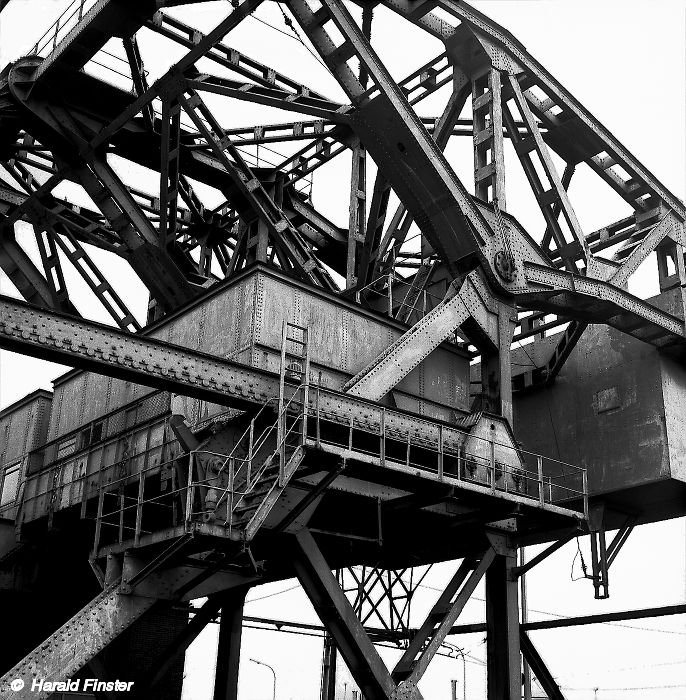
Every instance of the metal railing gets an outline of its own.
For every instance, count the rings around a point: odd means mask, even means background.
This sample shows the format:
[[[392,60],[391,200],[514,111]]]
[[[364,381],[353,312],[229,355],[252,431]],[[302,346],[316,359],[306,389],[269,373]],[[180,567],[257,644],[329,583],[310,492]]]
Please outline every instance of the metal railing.
[[[411,280],[404,279],[392,271],[379,277],[356,292],[356,301],[360,303],[365,302],[370,306],[393,318],[397,317],[401,312],[405,312],[409,323],[415,323],[426,315],[442,301],[443,297],[432,293],[423,288],[416,290],[415,286]],[[406,300],[415,290],[417,294],[410,305]]]
[[[55,49],[60,40],[64,38],[82,19],[85,13],[93,7],[99,0],[72,0],[63,12],[35,43],[31,50],[31,54],[36,55],[42,55],[46,50],[48,54]]]
[[[235,511],[255,489],[267,470],[279,460],[279,467],[270,480],[270,486],[284,483],[284,469],[289,457],[288,448],[294,449],[304,444],[304,431],[303,410],[295,411],[293,406],[301,400],[297,397],[304,385],[299,385],[273,424],[269,424],[256,438],[258,424],[265,411],[276,403],[276,398],[266,401],[238,439],[229,455],[201,449],[180,454],[167,462],[101,485],[98,491],[94,556],[103,544],[103,531],[116,531],[112,537],[105,537],[105,544],[131,543],[137,547],[142,536],[181,526],[187,531],[196,522],[211,523],[225,528],[229,536],[235,527]],[[146,493],[146,487],[171,465],[175,466],[169,472],[170,487],[166,489],[156,488],[151,495]],[[185,479],[181,480],[176,467],[187,457]],[[278,437],[280,421],[282,426],[281,433]],[[258,459],[259,467],[253,467]],[[295,435],[297,443],[291,441]]]
[[[226,485],[216,504],[216,510],[226,501],[227,505],[224,524],[231,529],[234,523],[234,513],[247,496],[251,494],[266,472],[273,464],[278,458],[278,485],[283,486],[285,482],[285,468],[289,458],[288,449],[303,445],[306,432],[306,408],[294,415],[292,407],[301,400],[297,398],[300,392],[306,388],[306,383],[298,386],[291,397],[284,405],[275,422],[264,430],[256,441],[254,438],[255,421],[266,405],[262,407],[234,448],[217,475],[220,479],[223,472],[227,471]],[[236,448],[248,437],[248,448],[246,457],[236,456]],[[252,467],[256,458],[262,460],[257,470]],[[264,448],[268,448],[268,455],[263,460]],[[298,444],[288,442],[295,436]],[[275,442],[273,450],[269,443],[272,438]]]
[[[99,0],[73,0],[30,49],[30,54],[48,58],[55,52],[60,44],[83,19],[86,14],[97,4]],[[88,61],[89,73],[99,74],[101,69],[105,71],[103,78],[125,89],[135,92],[135,83],[131,74],[129,59],[101,47]],[[142,72],[147,76],[147,70]]]
[[[335,448],[359,455],[363,462],[371,459],[381,467],[392,466],[432,473],[440,480],[448,478],[486,488],[493,492],[514,494],[538,502],[540,506],[550,505],[573,509],[588,516],[588,490],[586,469],[569,463],[524,450],[517,446],[497,441],[494,434],[486,438],[462,429],[435,421],[413,417],[414,433],[399,426],[407,423],[408,416],[403,412],[370,403],[368,409],[374,414],[373,418],[349,417],[345,423],[337,416],[325,415],[322,404],[333,404],[322,400],[328,395],[335,401],[336,392],[317,385],[314,389],[314,405],[309,408],[314,424],[314,433],[305,442],[320,449]]]

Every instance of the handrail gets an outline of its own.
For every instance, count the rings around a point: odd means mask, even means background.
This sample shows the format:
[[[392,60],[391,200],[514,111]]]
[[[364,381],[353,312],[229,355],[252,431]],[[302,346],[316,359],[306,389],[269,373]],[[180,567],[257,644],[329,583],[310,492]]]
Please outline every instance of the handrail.
[[[63,30],[74,17],[77,16],[76,23],[80,22],[83,17],[86,4],[94,5],[97,0],[72,0],[72,1],[36,42],[33,46],[32,53],[37,55],[52,43],[54,51],[57,44],[57,39],[61,29]],[[71,11],[70,16],[64,18]],[[47,41],[42,41],[48,37]]]
[[[234,448],[215,478],[219,478],[222,472],[229,464],[232,469],[234,460],[240,462],[239,468],[230,474],[227,482],[227,486],[217,501],[215,507],[219,507],[225,499],[229,501],[229,495],[236,494],[235,485],[236,479],[241,473],[242,469],[246,466],[246,489],[235,503],[231,501],[231,507],[227,509],[227,520],[231,515],[234,509],[241,501],[243,497],[251,492],[270,463],[270,459],[284,447],[286,438],[291,433],[293,426],[286,431],[272,453],[266,458],[256,473],[252,473],[250,467],[255,454],[259,452],[271,434],[278,429],[279,423],[288,412],[297,395],[307,385],[304,383],[295,388],[294,393],[286,403],[274,423],[266,428],[252,446],[247,459],[232,457],[233,453],[241,443],[251,427],[254,427],[254,418],[249,427],[237,442]],[[265,408],[266,402],[260,411]]]

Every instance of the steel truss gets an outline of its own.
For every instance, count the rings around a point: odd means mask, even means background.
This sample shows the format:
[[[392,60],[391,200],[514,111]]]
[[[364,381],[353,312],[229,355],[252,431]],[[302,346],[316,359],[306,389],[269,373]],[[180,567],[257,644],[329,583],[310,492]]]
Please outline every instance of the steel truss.
[[[63,15],[29,55],[0,73],[0,265],[27,303],[0,299],[0,347],[248,409],[283,393],[275,375],[133,334],[143,328],[89,252],[89,246],[125,259],[150,293],[149,322],[192,302],[223,278],[232,278],[253,263],[272,265],[303,282],[353,299],[409,324],[407,332],[348,384],[336,400],[343,420],[357,411],[359,400],[378,402],[443,340],[456,331],[481,359],[481,388],[472,407],[512,418],[512,392],[551,384],[589,323],[604,323],[659,348],[682,353],[686,302],[685,207],[504,29],[462,1],[436,0],[361,2],[361,22],[343,0],[290,0],[281,5],[288,21],[328,69],[346,95],[343,103],[230,46],[230,34],[259,8],[262,0],[238,0],[217,27],[205,34],[165,12],[164,3],[139,3],[134,9],[114,0],[94,4],[76,0],[67,32]],[[481,552],[466,558],[391,672],[382,664],[356,612],[333,575],[310,530],[291,535],[295,571],[367,699],[419,698],[418,682],[481,578],[486,580],[490,700],[519,697],[521,651],[552,698],[560,692],[518,620],[516,550],[503,534],[487,531]],[[45,675],[63,676],[84,663],[161,598],[182,599],[196,578],[184,568],[171,588],[158,581],[142,596],[138,587],[161,562],[138,563],[128,581],[109,571],[108,586],[92,607],[106,612],[110,627],[93,631],[89,607],[52,640],[56,650],[49,659],[26,661]],[[393,12],[444,45],[438,56],[396,81],[375,50],[374,8]],[[568,190],[576,169],[582,163],[626,202],[628,216],[595,232],[583,231]],[[324,168],[341,156],[351,159],[347,225],[342,227],[317,208],[312,188]],[[542,231],[525,231],[513,215],[512,197],[507,197],[505,142],[510,140],[546,224]],[[682,308],[672,315],[626,292],[627,280],[656,251],[661,289],[680,285]],[[222,602],[228,613],[219,637],[223,658],[215,698],[236,694],[236,639],[242,599],[237,595]],[[550,357],[543,365],[512,380],[510,353],[512,342],[563,330]],[[224,123],[216,101],[238,100],[288,111],[301,121],[244,126]],[[591,521],[596,596],[607,596],[607,570],[632,528],[630,519],[607,548],[601,513]],[[88,68],[111,37],[120,37],[133,91],[100,80]],[[120,329],[109,329],[80,318],[64,271],[72,265]],[[184,48],[185,54],[154,82],[147,80],[143,29]],[[469,191],[444,153],[454,136],[471,136],[474,156],[474,194]],[[126,182],[111,154],[155,173],[151,193]],[[442,90],[448,96],[440,116],[419,117],[416,105]],[[17,233],[26,223],[32,227],[40,262],[33,262]],[[56,192],[64,185],[77,189],[93,206],[75,206]],[[258,150],[288,144],[291,150],[266,163]],[[59,661],[65,633],[71,636],[71,665]],[[436,300],[425,302],[435,279],[447,284]],[[406,284],[405,293],[394,299],[390,281]],[[211,618],[219,607],[216,598],[198,618]],[[407,626],[403,611],[391,620],[391,628]],[[148,679],[152,683],[168,661],[161,660]],[[371,162],[377,167],[373,185],[367,176]],[[192,5],[197,0],[176,0],[168,5]],[[220,203],[209,204],[208,187]],[[460,118],[467,103],[473,116]],[[670,256],[677,272],[666,272]],[[565,164],[559,173],[553,155]]]

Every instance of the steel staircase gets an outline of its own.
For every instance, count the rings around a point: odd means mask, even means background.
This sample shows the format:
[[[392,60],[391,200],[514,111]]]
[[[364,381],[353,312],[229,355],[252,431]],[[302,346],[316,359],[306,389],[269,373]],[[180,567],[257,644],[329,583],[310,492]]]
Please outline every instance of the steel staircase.
[[[238,441],[237,448],[247,436],[248,443],[247,458],[242,460],[236,469],[236,457],[231,454],[225,463],[230,472],[225,494],[218,502],[218,508],[223,506],[222,499],[226,498],[226,523],[231,539],[252,540],[302,462],[305,454],[304,443],[307,432],[307,408],[309,389],[309,365],[308,328],[284,321],[283,325],[280,370],[280,383],[277,420],[263,431],[257,440],[253,439],[257,415],[252,421],[242,439]],[[266,457],[255,472],[254,461],[260,461],[266,446],[270,446]]]
[[[228,455],[212,451],[212,437],[188,447],[188,458],[183,467],[177,456],[166,466],[173,471],[171,490],[160,487],[160,466],[138,474],[134,484],[132,475],[100,486],[93,555],[97,559],[112,551],[145,546],[160,539],[160,531],[169,533],[164,539],[175,538],[201,528],[206,534],[248,543],[262,526],[304,458],[309,388],[308,328],[284,322],[282,342],[279,396],[268,400],[252,418]],[[269,414],[276,407],[276,421],[269,420]]]
[[[307,409],[309,386],[309,365],[308,328],[284,321],[283,325],[280,370],[280,383],[277,421],[268,431],[276,430],[276,448],[261,466],[248,488],[234,503],[231,512],[231,529],[238,528],[244,540],[249,541],[254,537],[288,484],[291,478],[304,459],[304,441],[307,431]],[[292,393],[287,379],[297,384]]]
[[[435,263],[431,262],[424,262],[419,268],[412,281],[411,285],[407,291],[396,314],[396,319],[408,323],[420,297],[426,286],[435,268]]]

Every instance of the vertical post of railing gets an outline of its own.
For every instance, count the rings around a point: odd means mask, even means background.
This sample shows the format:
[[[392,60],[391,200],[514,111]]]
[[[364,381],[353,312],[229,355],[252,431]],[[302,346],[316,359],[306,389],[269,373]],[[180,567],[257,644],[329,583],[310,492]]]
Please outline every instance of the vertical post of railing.
[[[411,436],[409,432],[408,431],[407,437],[406,458],[406,466],[409,467],[410,465],[410,454],[411,440]]]
[[[98,503],[96,519],[96,525],[95,529],[94,542],[93,555],[97,556],[98,551],[101,532],[102,516],[104,500],[104,489],[100,486]]]
[[[382,408],[380,418],[380,462],[382,467],[385,467],[386,447],[386,431],[385,427],[386,423],[386,413],[385,408]]]
[[[588,479],[587,470],[583,468],[582,473],[582,479],[583,499],[584,515],[587,520],[589,516],[588,491]]]
[[[282,326],[282,339],[280,369],[280,377],[279,400],[277,414],[277,435],[276,439],[277,453],[279,460],[279,486],[283,486],[283,479],[285,463],[285,418],[284,420],[286,402],[285,397],[286,352],[288,340],[288,322],[284,320]]]
[[[354,424],[352,415],[349,420],[349,427],[348,446],[348,450],[352,452],[353,436],[353,430]]]
[[[192,483],[195,452],[191,451],[189,454],[189,463],[187,484],[186,503],[185,521],[187,526],[190,523],[192,514],[192,502],[193,504],[192,491],[193,487]]]
[[[423,290],[423,303],[422,316],[425,316],[427,311],[427,294],[426,290]]]
[[[542,506],[545,501],[544,491],[543,472],[543,459],[541,455],[538,455],[537,458],[538,486],[539,484],[539,501]]]
[[[441,482],[443,479],[444,470],[443,451],[443,427],[440,423],[438,426],[438,478]]]
[[[495,427],[496,426],[492,425],[490,435],[490,464],[491,488],[494,493],[495,490]]]
[[[306,443],[307,437],[307,432],[309,401],[309,382],[310,378],[309,376],[310,372],[309,365],[309,337],[306,337],[307,347],[307,356],[305,360],[305,375],[303,385],[303,396],[302,419],[302,430],[301,443],[304,447]],[[307,329],[304,333],[308,334]]]
[[[251,480],[251,472],[253,457],[254,431],[254,419],[250,422],[249,436],[249,440],[248,459],[246,469],[246,481],[248,485]],[[233,458],[231,461],[231,472],[233,472]]]
[[[321,447],[320,415],[320,394],[321,374],[317,385],[316,400],[316,438],[317,448]]]
[[[134,543],[137,547],[140,541],[140,536],[142,524],[142,511],[144,495],[144,489],[145,471],[141,471],[139,474],[139,483],[136,508],[136,517],[134,537]]]
[[[57,41],[57,37],[60,25],[60,18],[58,18],[55,24],[55,30],[53,40],[53,51],[56,47]]]
[[[228,493],[227,506],[227,518],[230,531],[232,527],[233,516],[235,483],[235,462],[233,458],[229,458],[229,470],[227,486]],[[246,490],[250,489],[250,480],[248,475],[246,478]],[[247,474],[250,474],[250,461],[248,464]]]
[[[177,492],[178,480],[176,469],[171,469],[171,484],[172,506],[172,526],[176,526],[177,524],[178,509],[177,504],[178,496]]]
[[[124,541],[124,520],[125,498],[123,487],[120,487],[119,500],[119,523],[118,534],[120,543]]]
[[[284,408],[283,414],[279,419],[279,426],[281,426],[281,439],[277,447],[279,463],[279,468],[278,485],[280,488],[284,486],[285,482],[286,450],[286,443],[288,432],[288,426],[286,418],[286,408]]]
[[[388,316],[392,318],[393,312],[392,314],[393,306],[393,302],[392,283],[393,277],[392,273],[389,273],[388,278]]]
[[[86,0],[81,0],[79,9],[79,13],[78,17],[79,21],[81,20],[83,16],[83,12],[85,1]]]

